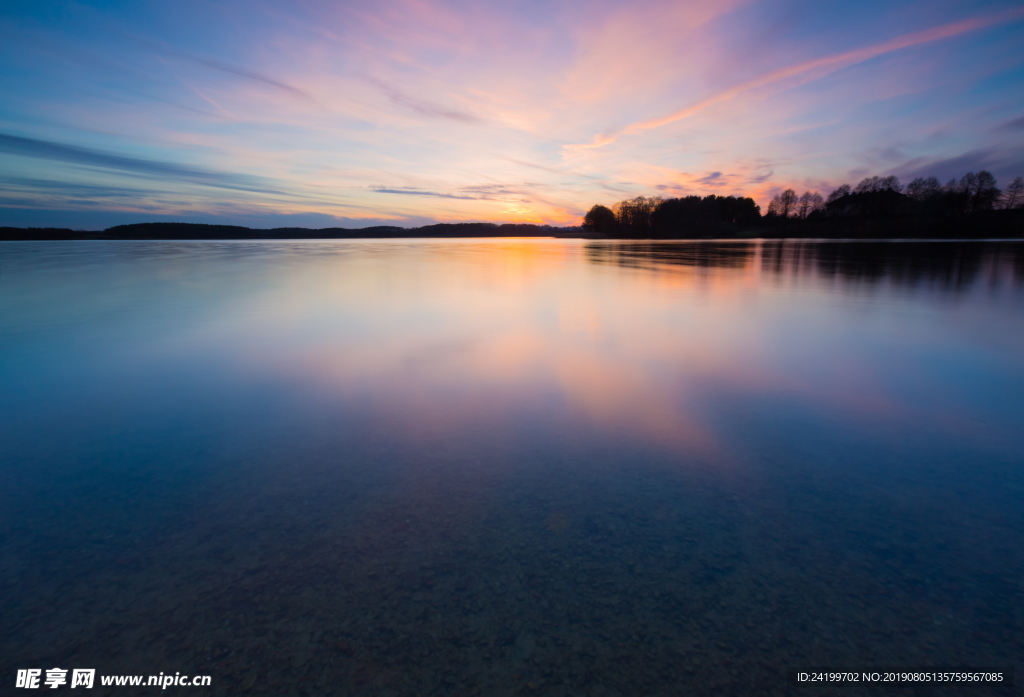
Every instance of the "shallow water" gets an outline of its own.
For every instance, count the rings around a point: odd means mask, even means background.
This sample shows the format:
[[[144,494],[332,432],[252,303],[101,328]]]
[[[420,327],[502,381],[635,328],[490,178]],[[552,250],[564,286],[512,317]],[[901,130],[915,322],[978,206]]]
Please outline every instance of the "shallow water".
[[[572,240],[382,241],[1,243],[0,264],[0,654],[5,684],[22,668],[95,668],[99,674],[206,674],[211,688],[167,688],[173,693],[308,695],[721,695],[905,694],[888,689],[789,687],[785,670],[797,666],[1016,666],[1017,688],[932,687],[906,694],[1020,694],[1024,632],[1024,243],[603,243]],[[155,694],[158,689],[102,688],[91,694]]]

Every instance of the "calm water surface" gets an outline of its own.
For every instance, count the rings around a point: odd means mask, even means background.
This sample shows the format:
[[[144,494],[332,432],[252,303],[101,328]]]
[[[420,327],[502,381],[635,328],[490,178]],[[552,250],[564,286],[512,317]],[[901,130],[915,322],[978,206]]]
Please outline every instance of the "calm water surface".
[[[877,694],[868,690],[790,688],[787,666],[1016,666],[1019,686],[976,693],[1019,695],[1024,647],[1024,243],[724,243],[628,244],[546,240],[321,242],[105,242],[0,244],[0,665],[8,688],[18,668],[96,668],[99,674],[210,674],[212,688],[167,690],[181,694],[368,695],[750,695]],[[975,694],[964,688],[938,687],[905,694]]]

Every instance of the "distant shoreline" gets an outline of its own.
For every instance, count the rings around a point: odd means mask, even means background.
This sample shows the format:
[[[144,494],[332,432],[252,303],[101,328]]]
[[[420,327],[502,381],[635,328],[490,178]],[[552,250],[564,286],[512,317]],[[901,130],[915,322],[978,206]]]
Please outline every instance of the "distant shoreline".
[[[394,226],[374,226],[360,229],[338,228],[315,229],[294,227],[266,229],[257,229],[239,226],[196,224],[192,223],[142,223],[116,226],[98,231],[75,230],[68,228],[40,228],[0,227],[0,240],[10,241],[55,240],[265,240],[430,238],[505,237],[547,237],[566,236],[579,232],[579,227],[560,228],[536,225],[475,223],[438,224],[412,228],[405,228]]]
[[[922,221],[897,218],[830,219],[810,220],[774,220],[766,217],[758,224],[728,229],[714,228],[699,236],[634,237],[602,234],[579,227],[561,227],[520,224],[464,223],[444,223],[412,228],[392,226],[376,226],[359,229],[333,228],[314,229],[297,227],[262,229],[235,226],[186,223],[146,223],[114,226],[100,231],[75,230],[68,228],[0,227],[0,241],[148,240],[223,240],[304,240],[509,238],[616,239],[640,241],[717,239],[724,240],[780,239],[865,240],[952,240],[994,239],[1011,240],[1024,238],[1024,210],[984,211],[956,221]]]

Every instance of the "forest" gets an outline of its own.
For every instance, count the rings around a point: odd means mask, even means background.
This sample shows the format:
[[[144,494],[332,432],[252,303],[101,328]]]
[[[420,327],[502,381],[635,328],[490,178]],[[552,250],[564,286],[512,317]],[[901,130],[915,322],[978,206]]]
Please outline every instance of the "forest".
[[[967,236],[1024,237],[1024,180],[1018,176],[1003,190],[998,189],[996,177],[984,170],[942,184],[934,177],[917,177],[904,187],[896,176],[868,176],[855,186],[844,183],[826,196],[816,191],[797,192],[790,188],[773,197],[764,216],[752,198],[731,196],[689,196],[681,198],[637,197],[621,201],[610,208],[595,204],[585,216],[581,228],[584,233],[594,237],[636,239],[691,239],[742,236],[779,237],[874,237]]]

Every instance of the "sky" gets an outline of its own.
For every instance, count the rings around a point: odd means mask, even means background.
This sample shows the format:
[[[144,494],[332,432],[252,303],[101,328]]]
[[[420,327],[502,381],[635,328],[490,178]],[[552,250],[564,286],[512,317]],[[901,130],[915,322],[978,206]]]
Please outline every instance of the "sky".
[[[125,222],[180,221],[271,227],[357,227],[475,221],[576,225],[590,207],[637,196],[750,195],[764,208],[784,188],[822,192],[874,175],[958,177],[988,168],[1003,186],[1024,172],[1024,4],[1003,2],[899,1],[844,3],[748,0],[622,2],[607,0],[482,1],[368,0],[56,2],[4,0],[0,28],[0,225],[100,229]]]

